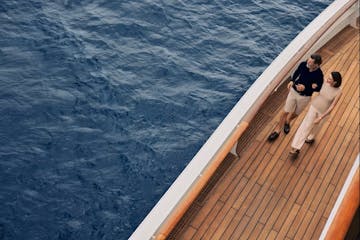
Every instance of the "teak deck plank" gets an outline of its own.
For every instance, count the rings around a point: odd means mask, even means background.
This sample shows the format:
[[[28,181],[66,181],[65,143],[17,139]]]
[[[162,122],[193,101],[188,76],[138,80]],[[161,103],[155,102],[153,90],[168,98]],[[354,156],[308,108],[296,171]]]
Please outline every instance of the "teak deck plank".
[[[269,143],[266,139],[278,121],[286,96],[286,82],[282,85],[274,96],[264,104],[246,131],[240,139],[237,149],[240,157],[232,161],[228,167],[218,179],[215,185],[195,204],[187,211],[192,214],[186,214],[168,237],[168,239],[204,240],[209,239],[318,239],[356,157],[359,153],[359,42],[358,29],[348,26],[318,52],[322,54],[324,61],[322,68],[325,76],[332,71],[340,71],[343,77],[343,94],[334,110],[326,120],[317,135],[315,143],[311,145],[305,144],[299,156],[295,161],[291,160],[288,154],[293,137],[305,114],[303,112],[292,124],[289,135],[281,134],[274,143]]]

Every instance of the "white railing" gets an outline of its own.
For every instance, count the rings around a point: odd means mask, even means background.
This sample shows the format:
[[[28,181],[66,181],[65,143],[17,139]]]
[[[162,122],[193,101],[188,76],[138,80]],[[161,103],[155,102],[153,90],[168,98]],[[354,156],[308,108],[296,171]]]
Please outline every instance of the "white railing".
[[[324,41],[339,32],[341,28],[336,26],[346,25],[346,17],[341,17],[356,0],[336,0],[306,27],[278,56],[247,91],[221,123],[187,166],[130,237],[130,240],[138,240],[165,239],[177,222],[185,212],[217,167],[237,142],[237,140],[246,128],[248,124],[261,105],[281,82],[284,78],[289,76],[299,62],[309,56],[314,50],[319,48],[325,43]],[[356,9],[349,9],[356,12]]]
[[[344,239],[352,220],[359,205],[359,165],[360,157],[358,155],[354,162],[352,168],[349,173],[340,193],[330,214],[324,227],[319,239],[321,240]]]

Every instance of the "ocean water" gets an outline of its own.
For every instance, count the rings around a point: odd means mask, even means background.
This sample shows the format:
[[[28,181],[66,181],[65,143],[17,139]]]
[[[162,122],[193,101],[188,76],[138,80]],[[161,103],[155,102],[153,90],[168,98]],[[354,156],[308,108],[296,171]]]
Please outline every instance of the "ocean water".
[[[262,72],[291,40],[314,18],[333,1],[329,0],[282,0],[266,1],[262,0],[198,1],[127,0],[119,1],[91,0],[0,0],[0,240],[49,239],[73,239],[80,240],[103,239],[127,239],[168,188],[239,99]]]

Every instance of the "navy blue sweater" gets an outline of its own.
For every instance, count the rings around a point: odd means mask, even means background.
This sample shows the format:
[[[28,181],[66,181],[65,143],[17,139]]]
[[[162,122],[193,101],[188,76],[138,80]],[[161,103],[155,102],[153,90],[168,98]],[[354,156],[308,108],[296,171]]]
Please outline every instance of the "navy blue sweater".
[[[319,68],[312,72],[310,72],[306,65],[307,63],[302,61],[294,73],[291,81],[294,81],[293,88],[297,91],[295,87],[295,85],[299,84],[303,84],[305,86],[305,90],[301,92],[299,92],[300,95],[305,96],[312,96],[313,92],[319,92],[322,86],[323,82],[323,77],[324,77],[321,69]],[[313,90],[312,86],[313,82],[317,84],[317,88]]]

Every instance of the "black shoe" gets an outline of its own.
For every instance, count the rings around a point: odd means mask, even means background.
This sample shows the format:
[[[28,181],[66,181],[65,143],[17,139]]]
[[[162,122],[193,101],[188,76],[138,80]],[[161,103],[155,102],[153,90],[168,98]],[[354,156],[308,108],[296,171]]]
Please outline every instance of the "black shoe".
[[[274,131],[274,132],[271,133],[268,138],[268,141],[272,142],[273,141],[278,138],[279,134],[279,133]]]
[[[284,124],[284,129],[283,129],[286,135],[287,134],[290,132],[290,125],[287,123]]]
[[[312,144],[315,142],[315,139],[307,139],[306,138],[305,143]]]

